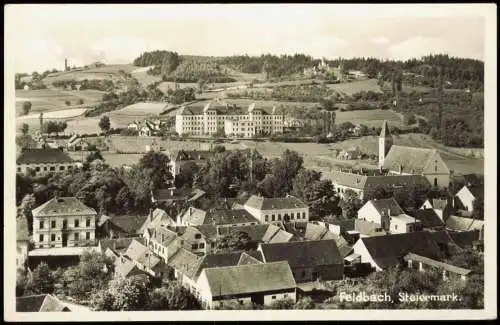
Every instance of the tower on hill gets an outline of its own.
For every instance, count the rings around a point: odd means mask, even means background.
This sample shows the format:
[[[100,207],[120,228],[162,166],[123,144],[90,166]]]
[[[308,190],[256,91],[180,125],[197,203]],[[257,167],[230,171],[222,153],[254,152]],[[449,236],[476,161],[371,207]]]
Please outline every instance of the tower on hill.
[[[384,164],[384,160],[392,145],[393,145],[393,141],[392,136],[389,130],[387,121],[384,120],[379,138],[379,167],[382,167]]]

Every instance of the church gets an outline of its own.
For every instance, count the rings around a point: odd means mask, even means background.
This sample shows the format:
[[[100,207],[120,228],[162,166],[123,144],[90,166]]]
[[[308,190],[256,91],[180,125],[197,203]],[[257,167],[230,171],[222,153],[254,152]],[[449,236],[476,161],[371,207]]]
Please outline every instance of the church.
[[[422,148],[394,145],[392,136],[389,130],[387,121],[384,121],[379,138],[379,167],[388,170],[390,174],[397,175],[421,175],[427,178],[431,185],[439,187],[449,187],[451,179],[452,173],[436,149]]]

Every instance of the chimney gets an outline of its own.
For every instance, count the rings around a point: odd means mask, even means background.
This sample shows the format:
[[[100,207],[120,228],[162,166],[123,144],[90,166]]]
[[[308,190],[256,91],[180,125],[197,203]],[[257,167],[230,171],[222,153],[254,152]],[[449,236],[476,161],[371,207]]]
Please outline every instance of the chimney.
[[[387,215],[390,216],[391,216],[391,211],[389,207],[387,210]]]
[[[192,212],[193,208],[191,207],[189,207],[189,216],[193,215],[192,214]]]
[[[403,167],[401,163],[399,166],[399,173],[401,174],[403,170]]]
[[[153,210],[151,207],[150,210],[149,217],[148,218],[149,222],[152,222],[153,216]]]

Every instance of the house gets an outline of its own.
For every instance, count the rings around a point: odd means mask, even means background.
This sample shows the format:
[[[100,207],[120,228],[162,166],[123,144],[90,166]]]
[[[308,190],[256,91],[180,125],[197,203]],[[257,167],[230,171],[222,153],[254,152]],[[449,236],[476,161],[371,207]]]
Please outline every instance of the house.
[[[143,236],[145,240],[145,244],[156,254],[162,258],[167,262],[172,255],[174,255],[181,246],[181,240],[176,232],[166,227],[161,225],[157,225],[156,227],[146,229]]]
[[[484,199],[484,186],[480,185],[479,186],[475,185],[465,185],[455,194],[454,199],[454,205],[455,209],[462,210],[471,211],[469,212],[474,212],[474,201]]]
[[[244,209],[250,213],[251,215],[262,223],[267,223],[276,221],[293,222],[301,221],[306,223],[309,219],[309,207],[299,199],[292,196],[290,196],[283,198],[265,198],[257,195],[253,195],[244,203]]]
[[[379,167],[387,169],[390,173],[398,175],[421,175],[427,178],[430,184],[436,187],[449,187],[452,173],[436,149],[421,148],[393,145],[392,135],[390,133],[387,121],[384,121],[379,138]]]
[[[173,277],[178,281],[186,288],[191,292],[196,294],[197,290],[196,281],[196,273],[198,265],[201,263],[202,257],[186,249],[181,247],[167,262],[168,267],[174,270]]]
[[[420,208],[420,209],[424,210],[425,209],[433,209],[434,211],[442,221],[446,220],[451,214],[452,212],[452,208],[447,199],[426,199]]]
[[[124,255],[130,259],[139,269],[147,273],[153,277],[162,278],[168,275],[168,271],[165,264],[164,260],[157,255],[153,253],[151,249],[147,246],[137,240],[132,240]]]
[[[407,187],[414,187],[430,188],[430,183],[423,175],[368,175],[350,172],[340,171],[334,171],[328,174],[335,188],[338,192],[339,196],[343,198],[347,190],[351,190],[357,194],[362,201],[365,197],[369,197],[380,188],[389,193],[393,193],[397,189]]]
[[[154,134],[154,130],[149,123],[143,123],[139,128],[138,133],[139,131],[139,136],[144,137],[149,137],[153,135]]]
[[[407,212],[410,216],[420,221],[422,229],[433,230],[444,230],[445,226],[443,221],[436,212],[437,211],[431,208],[429,209],[419,209]]]
[[[443,231],[430,232],[428,231],[419,231],[406,233],[385,235],[386,236],[363,237],[358,240],[353,247],[354,253],[360,255],[360,263],[370,263],[375,270],[380,271],[401,264],[405,255],[409,253],[412,253],[438,260],[443,258],[444,254],[455,249],[459,249],[447,232]]]
[[[181,237],[181,246],[195,253],[205,254],[213,251],[216,249],[217,231],[216,226],[210,225],[203,225],[199,226],[188,226],[185,230]]]
[[[68,151],[85,151],[87,150],[89,145],[83,138],[78,136],[79,135],[75,135],[70,138],[66,144],[66,147]]]
[[[296,300],[296,284],[290,267],[286,261],[282,262],[255,264],[249,264],[225,267],[207,268],[204,269],[198,279],[196,285],[198,289],[200,299],[205,308],[212,309],[217,306],[221,306],[226,302],[236,302],[242,305],[246,304],[269,305],[274,301],[282,299],[291,299],[294,303]]]
[[[152,203],[164,203],[168,204],[177,203],[193,203],[206,194],[203,190],[195,188],[169,188],[167,189],[160,189],[152,192]]]
[[[97,214],[95,210],[85,205],[80,201],[73,197],[55,197],[40,206],[32,210],[33,220],[33,239],[35,248],[71,247],[80,246],[93,246],[95,242],[96,218]]]
[[[24,149],[16,161],[17,167],[17,172],[26,175],[31,175],[32,173],[37,176],[50,173],[57,173],[64,172],[78,168],[79,165],[65,153],[62,149],[44,148],[38,148],[36,149]]]
[[[293,236],[294,235],[282,229],[276,225],[270,224],[259,224],[255,225],[251,225],[230,227],[217,227],[218,238],[221,239],[235,232],[239,232],[244,233],[250,238],[247,246],[250,247],[257,248],[258,244],[263,243],[279,243],[288,242],[292,240]]]
[[[149,216],[147,215],[121,215],[113,216],[109,217],[104,215],[101,215],[98,221],[98,233],[100,237],[109,238],[135,237],[139,235],[142,235],[141,230],[144,224],[147,220]]]
[[[184,213],[178,216],[177,225],[203,225],[207,224],[221,226],[240,226],[256,224],[260,222],[252,216],[248,211],[241,209],[236,210],[230,209],[218,209],[207,211],[197,209],[193,207],[189,207]]]
[[[140,241],[143,239],[140,237],[127,237],[123,238],[105,239],[100,239],[97,246],[101,251],[103,253],[107,253],[105,252],[109,251],[113,252],[115,256],[119,256],[120,254],[125,253],[127,249],[130,245],[132,241],[132,240],[136,240]]]
[[[115,259],[114,266],[114,277],[129,277],[139,275],[145,275],[149,277],[151,275],[145,271],[140,269],[131,259],[124,255],[120,255]]]
[[[334,240],[318,240],[316,241],[301,241],[281,243],[260,244],[258,248],[262,253],[264,263],[269,263],[281,261],[288,261],[293,273],[294,278],[296,282],[303,282],[314,281],[318,279],[327,280],[337,280],[343,278],[343,258]]]
[[[171,218],[169,214],[164,210],[159,208],[157,208],[153,210],[150,210],[150,213],[148,217],[144,223],[139,230],[140,233],[144,233],[144,229],[145,230],[149,228],[154,228],[161,225],[165,226],[174,225],[176,224],[175,220]]]
[[[359,148],[360,147],[352,147],[346,150],[342,150],[337,156],[338,159],[349,160],[353,160],[360,159],[362,155],[362,153]]]
[[[27,218],[23,215],[16,217],[16,265],[17,269],[23,269],[25,268],[28,255],[30,240],[29,234],[28,223]]]
[[[193,163],[200,167],[207,163],[207,161],[215,155],[215,152],[208,150],[181,150],[177,151],[173,151],[169,152],[169,156],[172,157],[171,163],[171,172],[174,177],[181,172],[184,166],[188,165]]]
[[[405,213],[394,198],[390,198],[386,199],[374,199],[369,201],[362,207],[358,211],[358,219],[369,221],[380,226],[384,230],[394,233],[402,233],[420,230],[420,221],[406,214]]]
[[[449,235],[453,240],[459,247],[464,249],[471,248],[476,248],[474,249],[480,248],[477,246],[482,246],[484,239],[484,235],[482,230],[472,229],[471,230],[457,231],[449,231]]]
[[[435,260],[427,257],[412,253],[409,253],[404,256],[404,260],[407,264],[408,268],[413,269],[417,269],[422,272],[424,272],[427,270],[433,270],[437,271],[441,273],[444,280],[451,278],[459,278],[464,281],[465,281],[472,271],[468,269],[461,268],[450,264]]]
[[[133,122],[132,122],[127,125],[127,129],[137,131],[139,131],[140,126],[140,122],[136,121],[135,121]]]
[[[16,298],[16,312],[71,312],[70,308],[65,304],[55,297],[50,294],[42,294],[38,295],[34,295],[19,297]]]

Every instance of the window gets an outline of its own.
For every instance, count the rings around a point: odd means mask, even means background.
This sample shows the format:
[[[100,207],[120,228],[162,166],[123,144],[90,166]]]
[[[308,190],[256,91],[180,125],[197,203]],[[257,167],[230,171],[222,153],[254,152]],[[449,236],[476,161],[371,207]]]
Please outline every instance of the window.
[[[63,171],[65,168],[64,166],[60,166],[59,170]]]
[[[397,226],[396,224],[394,228],[395,228],[395,229],[396,231],[398,227]]]
[[[302,214],[303,219],[306,219],[306,214],[304,211]]]
[[[205,245],[204,243],[200,243],[199,246],[200,249],[202,249],[206,246]]]
[[[294,213],[290,213],[290,219],[293,220],[294,218]]]
[[[281,214],[278,214],[278,219],[276,220],[281,220]]]
[[[90,232],[86,232],[86,240],[90,240]]]
[[[195,234],[195,239],[201,239],[201,234]]]
[[[56,239],[56,235],[55,234],[51,234],[51,241],[55,241]]]
[[[41,171],[40,170],[40,167],[36,167],[35,170],[37,172]]]
[[[90,219],[86,219],[86,227],[90,227],[91,220]]]
[[[192,248],[193,250],[198,249],[198,244],[192,244]]]
[[[44,236],[45,235],[41,234],[39,236],[39,241],[42,242],[43,242],[44,238]]]
[[[79,240],[79,233],[75,233],[74,236],[74,240],[77,241]]]
[[[55,171],[55,166],[51,166],[50,169],[50,171]]]
[[[275,215],[273,214],[271,218],[272,221],[275,221]]]
[[[276,296],[272,296],[272,299],[275,300],[276,298]]]
[[[44,223],[45,222],[41,221],[39,223],[39,228],[42,229],[44,228]]]
[[[74,227],[77,228],[79,227],[79,220],[75,220],[74,223]]]
[[[51,222],[51,228],[56,228],[56,222],[57,221],[53,220]]]
[[[288,297],[288,294],[284,294],[283,297],[286,298]]]
[[[17,172],[21,172],[21,168],[19,167],[17,167]]]
[[[267,215],[265,215],[265,221],[268,222],[269,220],[269,216]]]
[[[238,301],[240,305],[243,305],[244,301],[242,300],[240,300]]]

